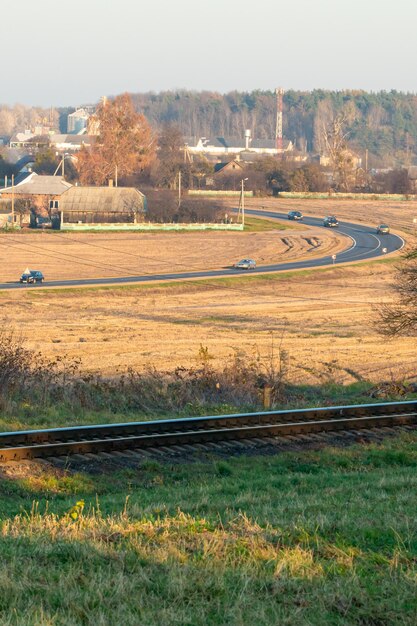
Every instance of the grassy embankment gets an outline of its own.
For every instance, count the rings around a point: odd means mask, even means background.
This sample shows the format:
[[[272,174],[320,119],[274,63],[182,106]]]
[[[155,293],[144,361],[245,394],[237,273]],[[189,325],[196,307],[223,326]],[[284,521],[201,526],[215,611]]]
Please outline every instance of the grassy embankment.
[[[257,232],[277,230],[286,230],[290,229],[294,230],[302,228],[302,225],[291,223],[285,223],[281,221],[271,220],[251,217],[245,216],[245,231],[252,232]]]
[[[415,624],[417,561],[416,510],[417,500],[417,436],[411,434],[374,445],[254,458],[233,458],[226,461],[209,457],[191,465],[159,464],[153,460],[138,466],[107,468],[106,474],[72,474],[34,465],[26,472],[19,466],[0,482],[0,623],[17,626],[50,625],[204,625],[371,625]]]

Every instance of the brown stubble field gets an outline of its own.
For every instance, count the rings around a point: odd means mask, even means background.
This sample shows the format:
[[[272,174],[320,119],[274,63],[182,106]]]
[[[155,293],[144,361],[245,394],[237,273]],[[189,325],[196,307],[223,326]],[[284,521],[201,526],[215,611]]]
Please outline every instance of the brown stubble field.
[[[255,258],[259,265],[264,265],[304,258],[318,258],[348,247],[350,240],[335,233],[316,228],[307,228],[299,224],[285,223],[285,230],[254,232],[227,232],[223,231],[150,233],[62,233],[50,231],[0,235],[0,258],[3,269],[1,282],[16,281],[26,267],[42,270],[48,283],[61,279],[128,276],[204,270],[230,267],[238,260],[247,256]]]
[[[301,210],[304,214],[314,217],[323,217],[327,215],[336,215],[339,219],[376,226],[380,223],[387,223],[398,231],[414,235],[417,224],[413,225],[413,219],[417,219],[417,200],[405,201],[363,200],[331,199],[305,199],[301,200],[280,198],[267,198],[257,199],[253,198],[245,201],[247,208],[258,208],[273,209],[285,213],[291,210]]]
[[[390,285],[393,281],[395,262],[384,262],[260,278],[251,277],[228,281],[185,282],[160,286],[75,290],[43,290],[31,289],[0,294],[3,323],[23,335],[28,346],[50,357],[81,358],[83,369],[111,375],[131,367],[141,369],[150,365],[166,370],[197,364],[199,345],[207,347],[215,367],[234,354],[246,354],[250,358],[260,357],[268,364],[272,350],[277,354],[280,347],[289,354],[289,378],[295,382],[320,382],[326,380],[349,382],[360,376],[374,380],[411,376],[415,370],[415,338],[403,338],[388,342],[379,336],[372,324],[375,315],[372,306],[391,299]],[[262,263],[289,257],[278,241],[291,236],[295,244],[289,254],[318,255],[341,248],[335,232],[328,235],[319,229],[315,235],[320,239],[320,253],[302,242],[313,236],[302,228],[289,231],[250,233],[191,233],[184,234],[120,235],[130,238],[130,247],[116,235],[83,234],[88,243],[67,243],[62,239],[64,247],[79,245],[70,252],[83,260],[95,261],[96,267],[85,265],[86,271],[106,276],[101,261],[136,269],[140,254],[142,272],[165,271],[170,259],[193,268],[226,266],[242,256],[253,256]],[[285,211],[296,207],[311,215],[336,214],[339,218],[370,223],[386,221],[398,229],[417,213],[417,203],[388,206],[384,203],[361,203],[341,201],[304,202],[260,199],[249,201],[248,205]],[[82,275],[81,265],[68,266],[68,261],[50,255],[50,272],[55,272],[58,277]],[[27,235],[40,240],[43,235]],[[52,236],[45,235],[44,241],[52,240]]]

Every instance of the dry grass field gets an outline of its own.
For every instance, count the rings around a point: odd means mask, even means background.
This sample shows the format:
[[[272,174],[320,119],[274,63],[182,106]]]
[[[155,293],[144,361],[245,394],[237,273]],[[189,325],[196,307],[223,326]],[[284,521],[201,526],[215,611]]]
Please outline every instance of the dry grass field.
[[[378,379],[410,373],[415,369],[415,338],[401,339],[389,342],[379,336],[371,325],[372,305],[387,299],[392,278],[392,265],[384,263],[370,265],[339,268],[280,278],[245,278],[227,282],[185,283],[162,287],[52,291],[30,290],[23,293],[3,293],[0,300],[5,323],[20,330],[27,339],[27,345],[49,356],[81,357],[84,368],[108,374],[131,367],[142,369],[150,364],[160,369],[173,369],[178,366],[195,364],[200,344],[207,347],[215,365],[228,356],[236,352],[254,357],[259,353],[268,364],[272,344],[276,353],[280,344],[290,357],[290,379],[296,381],[352,381],[355,375]]]
[[[247,208],[258,208],[272,209],[282,212],[287,212],[291,210],[301,210],[304,214],[314,217],[323,217],[327,215],[335,215],[340,219],[373,226],[383,223],[387,223],[396,230],[415,235],[417,228],[417,224],[413,224],[413,219],[417,219],[417,201],[401,201],[395,202],[389,201],[363,200],[313,199],[298,200],[294,199],[255,198],[244,201]]]
[[[386,261],[291,274],[200,282],[183,282],[170,285],[78,290],[24,290],[0,293],[3,323],[20,331],[26,339],[27,345],[51,357],[81,358],[84,369],[110,375],[130,367],[142,369],[149,365],[170,371],[178,366],[195,364],[200,345],[207,347],[214,365],[235,353],[262,358],[269,362],[272,350],[277,354],[280,347],[289,354],[289,379],[295,382],[350,381],[363,377],[378,380],[401,376],[412,376],[415,371],[415,337],[388,341],[380,337],[372,325],[373,306],[392,297],[390,290],[396,262]],[[26,266],[38,265],[49,278],[126,274],[226,266],[249,254],[263,264],[295,256],[321,255],[344,245],[335,234],[301,227],[293,230],[245,233],[97,234],[69,235],[43,234],[2,236],[0,249],[5,265],[5,278],[11,280]],[[336,214],[339,218],[372,223],[384,221],[403,231],[417,213],[417,203],[392,204],[380,202],[254,200],[247,204],[285,211],[298,207],[310,215]],[[289,252],[283,240],[289,237],[294,245]],[[321,244],[316,247],[307,242],[316,236]]]
[[[339,251],[349,245],[350,240],[336,233],[285,223],[286,230],[270,230],[262,232],[215,232],[127,233],[63,233],[47,231],[31,233],[7,234],[0,235],[0,258],[3,268],[2,281],[16,281],[26,267],[42,270],[48,281],[77,278],[112,277],[177,272],[228,267],[247,256],[255,258],[259,265],[263,265],[301,258],[316,258]]]

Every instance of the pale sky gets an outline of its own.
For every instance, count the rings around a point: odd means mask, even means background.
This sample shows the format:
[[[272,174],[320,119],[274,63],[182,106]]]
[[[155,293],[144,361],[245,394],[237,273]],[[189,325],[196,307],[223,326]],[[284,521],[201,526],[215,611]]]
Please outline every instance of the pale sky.
[[[235,90],[273,89],[277,86],[305,90],[317,88],[332,89],[396,90],[417,93],[417,54],[417,1],[413,0],[215,0],[145,0],[70,0],[64,3],[53,0],[0,0],[0,28],[1,73],[0,104],[71,106],[96,102],[101,95],[174,89],[210,90],[224,92]]]

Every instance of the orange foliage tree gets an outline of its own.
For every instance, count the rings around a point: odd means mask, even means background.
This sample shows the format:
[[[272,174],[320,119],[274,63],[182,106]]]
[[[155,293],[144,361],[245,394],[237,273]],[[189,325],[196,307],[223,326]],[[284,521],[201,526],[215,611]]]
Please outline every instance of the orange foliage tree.
[[[150,165],[155,158],[156,142],[151,129],[145,117],[135,111],[131,98],[128,94],[123,94],[110,101],[105,101],[100,104],[96,113],[99,131],[96,143],[90,147],[85,146],[78,152],[76,166],[81,184],[104,185],[109,179],[114,179],[116,186],[119,178],[142,170]]]

